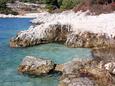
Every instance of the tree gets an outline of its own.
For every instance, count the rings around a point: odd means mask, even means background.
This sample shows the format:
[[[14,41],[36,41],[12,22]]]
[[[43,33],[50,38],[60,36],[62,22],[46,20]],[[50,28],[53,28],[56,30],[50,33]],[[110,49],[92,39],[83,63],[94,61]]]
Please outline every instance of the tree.
[[[0,13],[8,14],[12,14],[17,15],[18,13],[13,11],[13,10],[7,7],[6,4],[9,2],[13,2],[15,0],[0,0]]]
[[[74,7],[83,2],[83,0],[62,0],[62,3],[61,8],[64,9],[70,9]]]

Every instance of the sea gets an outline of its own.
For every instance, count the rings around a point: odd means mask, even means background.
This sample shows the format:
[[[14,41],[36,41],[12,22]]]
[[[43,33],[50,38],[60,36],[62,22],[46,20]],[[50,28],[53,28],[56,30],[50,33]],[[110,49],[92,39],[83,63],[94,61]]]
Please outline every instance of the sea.
[[[33,76],[23,75],[18,73],[17,69],[22,60],[25,56],[32,56],[45,58],[50,59],[56,63],[58,64],[62,64],[71,60],[74,58],[81,58],[85,59],[87,58],[91,58],[91,50],[86,48],[69,48],[65,46],[62,44],[53,43],[38,45],[32,47],[22,48],[12,48],[9,46],[9,42],[11,38],[15,36],[18,32],[22,30],[26,30],[30,27],[31,23],[30,21],[33,19],[29,18],[0,18],[0,86],[58,86],[59,83],[59,79],[60,75],[56,74],[46,76],[42,77],[37,77]]]

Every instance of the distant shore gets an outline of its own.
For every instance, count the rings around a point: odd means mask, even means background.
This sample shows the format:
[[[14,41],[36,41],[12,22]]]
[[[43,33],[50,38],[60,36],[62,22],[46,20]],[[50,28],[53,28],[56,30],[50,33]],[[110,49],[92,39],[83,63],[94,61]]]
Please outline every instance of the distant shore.
[[[39,13],[26,13],[28,14],[20,15],[14,15],[10,14],[6,15],[4,14],[0,14],[0,18],[36,18],[37,17]]]

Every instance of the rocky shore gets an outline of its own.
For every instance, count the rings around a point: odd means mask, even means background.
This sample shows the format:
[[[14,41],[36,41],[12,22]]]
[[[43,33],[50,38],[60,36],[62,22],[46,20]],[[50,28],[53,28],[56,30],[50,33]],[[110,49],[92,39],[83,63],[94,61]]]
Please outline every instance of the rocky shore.
[[[112,57],[109,58],[105,57],[103,61],[102,57],[103,58],[101,50],[95,49],[97,50],[93,50],[92,53],[93,57],[89,59],[81,59],[75,58],[72,60],[68,62],[61,64],[57,64],[50,60],[44,59],[38,57],[28,56],[23,59],[21,64],[19,65],[18,70],[20,73],[32,75],[38,76],[42,76],[46,75],[51,74],[54,72],[58,72],[62,73],[59,80],[59,85],[57,86],[114,86],[115,84],[115,76],[114,78],[115,70],[115,59],[110,61],[109,61]],[[107,51],[111,53],[113,52],[110,52],[115,50],[114,49],[110,51],[107,49],[104,50]],[[110,54],[112,55],[114,54]]]
[[[87,15],[91,12],[81,12],[75,13],[72,11],[65,11],[67,12],[51,14],[47,12],[41,13],[39,13],[37,18],[32,21],[33,25],[27,30],[19,32],[17,35],[10,40],[10,46],[13,47],[27,47],[41,44],[53,42],[60,42],[64,44],[69,47],[83,47],[87,48],[102,47],[114,47],[115,41],[114,39],[115,35],[115,23],[113,19],[115,18],[115,17],[114,13],[106,14],[102,14],[94,16],[95,15]]]
[[[31,56],[28,56],[24,58],[18,69],[19,72],[22,73],[33,75],[37,75],[36,76],[48,74],[55,66],[55,64],[50,60],[48,60],[40,58],[36,58]]]
[[[115,23],[114,18],[115,20],[115,14],[113,13],[96,15],[89,15],[90,13],[89,11],[85,12],[79,12],[75,13],[72,11],[64,11],[66,12],[50,14],[49,12],[39,13],[37,18],[32,21],[32,25],[29,29],[24,31],[20,31],[17,35],[10,40],[10,46],[13,47],[27,47],[42,44],[54,42],[61,43],[65,44],[67,47],[71,47],[75,48],[79,47],[86,48],[91,48],[93,49],[92,54],[93,58],[91,59],[84,59],[86,60],[80,59],[73,59],[73,60],[66,63],[61,64],[57,64],[49,60],[36,57],[30,56],[25,57],[17,70],[21,73],[32,75],[42,76],[43,75],[47,75],[54,72],[61,72],[62,74],[60,78],[60,81],[59,86],[114,86],[115,84],[115,76],[114,78],[115,70],[115,63],[114,54],[113,50],[107,50],[115,47]]]

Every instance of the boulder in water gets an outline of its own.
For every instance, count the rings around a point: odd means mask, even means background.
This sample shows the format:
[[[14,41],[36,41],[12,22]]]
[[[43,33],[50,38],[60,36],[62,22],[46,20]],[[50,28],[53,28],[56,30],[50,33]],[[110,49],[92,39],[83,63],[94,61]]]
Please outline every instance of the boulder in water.
[[[42,75],[47,74],[52,70],[54,69],[54,63],[50,60],[38,58],[31,56],[26,56],[23,60],[19,67],[18,66],[18,71],[22,73],[25,73],[35,75]]]

